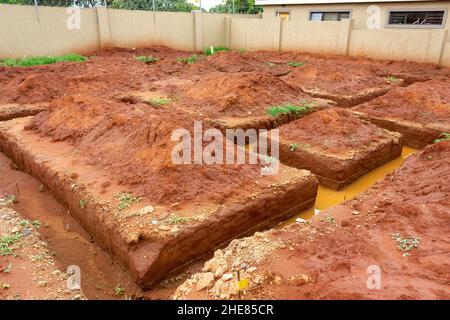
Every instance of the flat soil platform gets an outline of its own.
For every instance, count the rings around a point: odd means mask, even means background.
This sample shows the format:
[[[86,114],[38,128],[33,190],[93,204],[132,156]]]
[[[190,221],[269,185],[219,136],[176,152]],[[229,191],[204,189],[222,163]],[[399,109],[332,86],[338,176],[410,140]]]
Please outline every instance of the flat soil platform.
[[[260,176],[260,167],[248,165],[224,166],[182,166],[178,169],[160,168],[160,176],[155,178],[144,165],[133,169],[143,171],[151,181],[150,185],[142,180],[138,186],[126,182],[122,172],[109,171],[107,166],[91,165],[82,148],[78,149],[74,144],[67,141],[52,142],[51,137],[39,135],[23,128],[32,118],[20,118],[0,123],[0,150],[13,159],[20,168],[34,176],[49,188],[55,196],[104,248],[118,261],[127,267],[138,284],[147,287],[170,272],[237,237],[271,226],[313,205],[318,187],[318,180],[308,171],[281,166],[278,174],[270,176]],[[117,147],[113,151],[119,163],[121,150]],[[130,146],[125,152],[129,154],[128,163],[133,156]],[[112,134],[118,128],[109,128],[108,134]],[[181,171],[177,176],[173,170]],[[144,184],[146,189],[138,188]],[[102,126],[96,123],[95,128]],[[226,182],[226,187],[220,185]]]
[[[375,99],[371,101],[352,108],[357,114],[375,124],[392,131],[396,131],[402,133],[405,139],[405,143],[411,147],[422,148],[431,143],[443,133],[450,133],[450,82],[442,80],[433,80],[425,82],[416,83],[404,88],[396,88],[384,96]]]
[[[400,133],[387,131],[367,122],[361,120],[349,111],[339,108],[332,108],[309,114],[301,119],[279,127],[280,161],[286,165],[309,170],[315,174],[324,186],[337,190],[350,183],[371,170],[401,155],[403,144],[403,139]]]
[[[447,238],[450,233],[449,215],[450,211],[450,140],[429,146],[424,150],[406,159],[402,166],[359,197],[320,213],[308,222],[300,221],[282,229],[275,229],[243,239],[232,241],[227,248],[215,252],[214,258],[205,263],[203,272],[195,274],[179,288],[173,298],[180,299],[237,299],[237,271],[240,270],[240,278],[248,280],[248,285],[243,294],[245,299],[430,299],[450,299],[450,246]]]

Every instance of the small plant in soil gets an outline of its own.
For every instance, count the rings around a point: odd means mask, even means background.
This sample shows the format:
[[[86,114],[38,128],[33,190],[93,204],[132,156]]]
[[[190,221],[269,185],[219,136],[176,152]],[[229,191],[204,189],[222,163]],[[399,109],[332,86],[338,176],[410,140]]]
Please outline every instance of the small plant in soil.
[[[79,202],[79,204],[80,208],[84,209],[87,205],[88,204],[87,200],[83,199],[82,198]]]
[[[302,62],[290,61],[292,62],[288,62],[287,64],[292,67],[300,67],[306,64],[306,62]]]
[[[173,225],[187,222],[189,219],[184,217],[180,217],[175,215],[171,215],[170,220],[169,218],[168,224]]]
[[[272,67],[276,65],[275,63],[269,61],[264,63],[267,64],[267,65]]]
[[[389,82],[394,83],[401,81],[399,79],[393,76],[389,76],[385,79]]]
[[[186,58],[177,58],[177,61],[181,63],[187,64],[191,64],[195,63],[201,59],[202,58],[195,54],[192,55]]]
[[[304,101],[303,100],[300,104],[296,105],[291,104],[287,104],[275,106],[270,107],[267,111],[268,114],[273,117],[278,117],[284,115],[293,115],[296,117],[300,117],[308,113],[313,109],[313,105],[311,103]]]
[[[405,257],[410,256],[409,250],[410,251],[415,248],[418,248],[420,244],[420,238],[414,236],[410,236],[403,238],[400,233],[393,233],[392,235],[391,233],[391,238],[396,241],[399,249],[400,250],[404,252],[403,255]]]
[[[0,66],[17,67],[29,67],[33,66],[42,65],[53,64],[59,62],[83,62],[87,60],[87,58],[83,56],[75,54],[67,54],[69,55],[51,57],[47,56],[30,57],[26,58],[21,58],[13,59],[11,58],[0,60]]]
[[[450,140],[450,133],[441,133],[441,134],[438,139],[436,139],[435,138],[434,143],[437,143],[445,141]]]
[[[25,227],[28,225],[28,221],[26,220],[21,220],[19,223],[20,226]]]
[[[171,99],[168,98],[156,97],[155,98],[151,98],[145,101],[146,103],[156,107],[163,106],[168,104],[171,103]]]
[[[37,229],[40,229],[41,225],[41,222],[38,220],[34,220],[32,223],[33,227]]]
[[[119,284],[115,287],[114,291],[117,296],[123,296],[125,292],[125,289]]]
[[[149,64],[153,64],[159,61],[159,58],[151,56],[137,56],[139,57],[135,57],[135,59],[141,62],[143,62],[149,65]]]
[[[18,232],[10,236],[5,236],[1,238],[0,239],[0,256],[5,256],[12,255],[17,247],[17,243],[20,239],[20,235]]]
[[[298,144],[294,143],[292,143],[289,148],[290,152],[291,150],[292,152],[297,150],[298,148]]]
[[[203,53],[208,56],[216,53],[222,51],[230,51],[230,49],[225,47],[219,46],[217,47],[210,47],[205,49]]]
[[[123,210],[127,208],[133,204],[137,203],[141,200],[140,197],[133,197],[131,193],[118,193],[119,203],[117,207],[117,208],[119,211]]]

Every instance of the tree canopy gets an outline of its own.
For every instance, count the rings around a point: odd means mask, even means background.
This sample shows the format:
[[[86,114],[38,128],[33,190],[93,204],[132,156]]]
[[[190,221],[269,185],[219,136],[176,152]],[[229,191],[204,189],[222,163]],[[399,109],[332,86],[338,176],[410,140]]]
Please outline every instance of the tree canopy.
[[[261,13],[263,10],[261,6],[255,6],[255,0],[234,0],[234,13],[247,14],[254,14]],[[209,10],[210,12],[221,13],[233,13],[233,0],[225,0],[225,2],[214,7]]]

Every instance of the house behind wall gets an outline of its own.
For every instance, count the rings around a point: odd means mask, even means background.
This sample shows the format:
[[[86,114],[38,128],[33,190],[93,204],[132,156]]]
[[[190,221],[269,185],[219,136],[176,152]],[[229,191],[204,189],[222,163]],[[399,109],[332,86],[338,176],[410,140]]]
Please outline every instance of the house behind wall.
[[[289,15],[288,20],[294,20],[309,21],[311,12],[349,11],[350,11],[350,17],[353,21],[353,29],[368,29],[367,21],[371,14],[368,11],[368,7],[374,5],[380,7],[380,27],[383,29],[396,28],[387,25],[389,13],[390,10],[413,10],[422,9],[426,10],[431,9],[435,9],[444,10],[444,24],[436,28],[448,29],[450,25],[450,16],[448,13],[450,6],[450,1],[406,1],[384,2],[370,2],[366,1],[357,3],[356,2],[324,4],[325,3],[309,4],[295,4],[265,5],[265,3],[286,2],[290,0],[256,0],[257,4],[263,4],[263,18],[270,18],[277,17],[278,12],[282,13],[287,12]],[[315,2],[313,1],[299,1],[291,0],[291,2]],[[409,26],[403,26],[403,28],[413,29],[415,27]],[[318,2],[323,2],[319,0]]]

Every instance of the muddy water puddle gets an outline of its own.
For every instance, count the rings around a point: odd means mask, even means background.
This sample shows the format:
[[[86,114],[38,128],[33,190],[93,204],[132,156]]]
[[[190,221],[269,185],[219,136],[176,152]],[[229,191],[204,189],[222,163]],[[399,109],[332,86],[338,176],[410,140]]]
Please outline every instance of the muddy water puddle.
[[[405,146],[403,148],[401,156],[373,170],[358,179],[351,184],[338,191],[326,188],[321,185],[319,187],[318,193],[314,207],[300,213],[282,224],[283,226],[294,221],[298,218],[305,219],[305,220],[309,219],[322,210],[325,210],[352,198],[365,191],[375,183],[389,173],[400,167],[404,160],[410,155],[418,151],[418,150]]]

